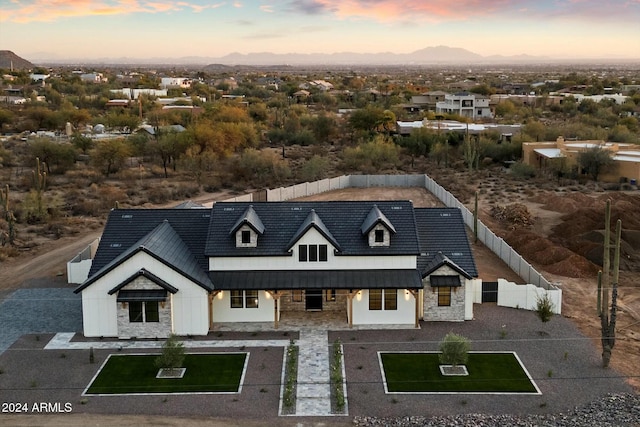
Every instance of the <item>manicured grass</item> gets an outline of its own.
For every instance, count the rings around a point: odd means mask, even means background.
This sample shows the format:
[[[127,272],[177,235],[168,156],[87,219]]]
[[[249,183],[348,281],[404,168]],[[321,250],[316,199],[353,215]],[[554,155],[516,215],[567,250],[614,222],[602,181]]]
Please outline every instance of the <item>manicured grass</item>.
[[[525,371],[513,353],[469,353],[469,359],[467,365],[469,376],[444,376],[440,373],[439,366],[438,353],[379,353],[387,383],[387,392],[446,392],[475,393],[489,392],[500,393],[537,393],[538,391],[529,379]]]
[[[186,369],[184,377],[180,379],[155,379],[158,370],[153,363],[157,355],[130,355],[126,354],[112,355],[106,362],[99,373],[86,392],[86,394],[119,394],[142,393],[178,393],[201,392],[238,392],[244,369],[247,353],[220,353],[216,354],[186,354],[183,365]]]

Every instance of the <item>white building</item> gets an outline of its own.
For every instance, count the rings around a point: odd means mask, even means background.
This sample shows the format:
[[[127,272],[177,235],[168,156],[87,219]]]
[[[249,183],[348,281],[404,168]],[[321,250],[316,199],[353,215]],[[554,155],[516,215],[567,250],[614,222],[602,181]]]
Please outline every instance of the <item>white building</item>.
[[[489,104],[490,99],[479,95],[465,92],[454,94],[449,94],[445,95],[445,100],[436,103],[436,113],[454,114],[476,120],[477,119],[492,118],[493,116]]]
[[[87,277],[75,291],[82,294],[84,334],[89,337],[150,338],[167,336],[171,333],[182,335],[205,335],[219,322],[272,322],[276,325],[288,312],[331,311],[344,318],[345,324],[401,324],[417,326],[420,319],[431,321],[462,321],[473,319],[473,282],[477,272],[460,210],[453,208],[414,208],[410,201],[347,202],[237,202],[217,203],[210,209],[125,209],[111,212]]]

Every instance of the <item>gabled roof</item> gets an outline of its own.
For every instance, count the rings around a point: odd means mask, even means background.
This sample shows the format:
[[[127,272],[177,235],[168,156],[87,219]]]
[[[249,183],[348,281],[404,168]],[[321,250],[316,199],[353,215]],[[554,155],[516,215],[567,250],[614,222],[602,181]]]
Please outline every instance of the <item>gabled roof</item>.
[[[315,211],[315,209],[311,209],[304,222],[300,226],[292,238],[287,246],[287,250],[290,250],[300,238],[312,228],[316,229],[321,234],[340,252],[340,246],[322,220]]]
[[[380,210],[377,205],[374,205],[369,212],[362,225],[361,230],[363,235],[369,233],[378,223],[382,223],[390,232],[394,233],[396,232],[395,228],[384,214]]]
[[[463,276],[468,279],[473,279],[468,273],[455,263],[447,257],[441,253],[437,253],[421,272],[423,278],[429,275],[443,266],[448,266]]]
[[[229,234],[235,234],[241,226],[246,224],[250,226],[255,232],[261,235],[265,232],[265,227],[260,218],[253,208],[253,205],[249,205],[243,214],[234,225]]]
[[[415,214],[420,244],[420,255],[418,259],[418,268],[424,276],[424,272],[434,261],[439,256],[444,256],[448,261],[457,266],[470,277],[477,277],[478,273],[472,251],[469,243],[465,224],[460,209],[456,208],[415,208]]]
[[[233,202],[217,203],[212,207],[210,224],[205,251],[205,255],[213,257],[256,256],[290,256],[291,244],[312,225],[338,248],[340,256],[357,255],[418,255],[420,251],[417,235],[413,204],[409,201],[287,201],[283,202]],[[267,230],[255,248],[236,248],[235,238],[229,232],[250,204]],[[390,246],[369,247],[368,236],[362,236],[361,227],[374,204],[394,226],[396,233],[391,236]]]
[[[205,236],[210,217],[210,211],[199,209],[117,209],[111,211],[89,273],[88,279],[73,292],[79,292],[137,253],[145,252],[209,291],[213,288],[207,274],[208,260],[204,255]]]
[[[161,279],[157,276],[147,270],[143,268],[110,290],[107,294],[111,295],[117,292],[124,287],[139,277],[145,277],[165,290],[173,294],[177,293],[178,289],[172,286],[165,281]]]

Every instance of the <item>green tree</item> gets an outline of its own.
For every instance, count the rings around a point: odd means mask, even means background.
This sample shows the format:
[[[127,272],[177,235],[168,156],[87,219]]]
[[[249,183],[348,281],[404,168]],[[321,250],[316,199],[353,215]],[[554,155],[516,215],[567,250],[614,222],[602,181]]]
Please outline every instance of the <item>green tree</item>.
[[[468,339],[463,336],[450,332],[444,338],[440,343],[440,349],[439,360],[441,364],[456,366],[465,364],[468,359],[468,353],[470,349],[470,344]]]
[[[185,350],[184,345],[175,334],[170,334],[166,340],[162,347],[162,352],[154,361],[156,368],[161,369],[174,370],[182,368],[185,356]]]
[[[81,150],[83,154],[87,154],[88,151],[92,148],[94,144],[91,138],[76,132],[71,138],[71,142],[77,149]]]
[[[101,169],[107,178],[112,173],[117,172],[124,163],[126,159],[131,154],[131,150],[128,144],[122,139],[109,139],[111,140],[100,141],[92,152],[91,156],[93,164],[99,169]]]
[[[535,310],[538,317],[543,323],[550,321],[554,313],[553,314],[554,305],[546,291],[542,296],[538,296],[536,302],[536,306]]]
[[[614,165],[615,163],[609,151],[599,146],[594,146],[578,154],[578,162],[585,172],[592,177],[594,181],[597,181],[601,172]]]

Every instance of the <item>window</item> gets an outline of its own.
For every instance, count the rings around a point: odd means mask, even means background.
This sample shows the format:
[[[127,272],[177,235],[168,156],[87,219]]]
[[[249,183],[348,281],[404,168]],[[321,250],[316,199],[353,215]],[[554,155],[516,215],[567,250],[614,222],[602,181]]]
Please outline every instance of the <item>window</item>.
[[[129,321],[132,322],[143,322],[143,303],[139,301],[133,301],[128,303],[129,307]]]
[[[158,301],[132,301],[128,302],[129,314],[129,321],[133,323],[154,322],[159,322],[159,310]]]
[[[159,310],[158,301],[148,301],[144,302],[145,312],[145,322],[159,322]]]
[[[248,290],[244,291],[240,290],[231,291],[230,302],[230,308],[258,308],[258,290]]]
[[[249,230],[243,230],[241,233],[241,241],[243,244],[247,244],[251,243],[251,234]]]
[[[243,308],[243,291],[239,291],[235,290],[231,292],[231,298],[230,296],[231,302],[231,308]]]
[[[336,299],[336,290],[334,289],[327,289],[325,292],[325,297],[326,301],[335,301]]]
[[[307,245],[299,245],[299,262],[306,262],[307,260]]]
[[[397,289],[385,289],[384,292],[384,309],[387,310],[397,310]]]
[[[299,262],[326,262],[328,259],[328,249],[327,245],[298,245]]]
[[[397,289],[370,289],[369,292],[369,310],[397,310]]]
[[[451,304],[451,287],[438,287],[438,306],[450,306]]]
[[[375,230],[375,242],[378,243],[383,243],[384,241],[384,230]]]
[[[382,295],[383,291],[380,289],[372,289],[370,290],[369,291],[369,310],[382,310]]]
[[[245,292],[245,307],[248,308],[258,308],[258,291],[256,290],[248,290],[246,291]]]

